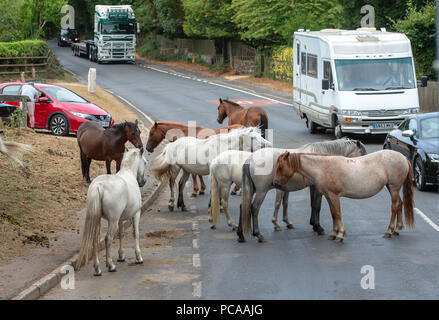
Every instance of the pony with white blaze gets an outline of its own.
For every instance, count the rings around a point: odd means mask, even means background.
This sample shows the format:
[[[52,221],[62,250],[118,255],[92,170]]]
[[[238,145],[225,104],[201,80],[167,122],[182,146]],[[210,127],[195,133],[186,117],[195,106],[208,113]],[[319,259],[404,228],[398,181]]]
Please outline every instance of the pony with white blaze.
[[[262,138],[259,128],[253,127],[241,128],[232,130],[228,133],[224,133],[212,136],[206,139],[198,139],[194,137],[182,137],[166,146],[160,154],[151,161],[151,171],[158,180],[169,181],[171,195],[168,206],[169,210],[173,212],[174,206],[174,187],[175,179],[183,168],[183,174],[178,184],[178,196],[177,207],[183,211],[187,210],[184,203],[183,194],[184,188],[190,174],[202,176],[208,175],[210,162],[220,153],[229,150],[234,150],[253,151],[258,149],[272,146],[271,142]]]
[[[250,234],[251,223],[253,220],[253,235],[257,237],[259,242],[264,242],[264,237],[259,233],[258,218],[258,213],[268,191],[274,188],[273,181],[275,170],[275,166],[278,156],[286,151],[291,153],[298,152],[308,152],[323,153],[341,155],[348,157],[358,157],[366,154],[366,150],[364,146],[359,140],[343,139],[319,142],[307,144],[297,149],[289,149],[271,148],[256,151],[248,158],[243,166],[243,171],[241,199],[241,211],[237,233],[239,242],[245,242],[244,234]],[[288,219],[287,212],[288,198],[289,192],[301,190],[307,187],[303,182],[299,175],[295,175],[281,190],[277,190],[275,211],[272,219],[276,229],[277,212],[280,206],[281,200],[283,205],[283,219],[291,229],[292,226]],[[311,216],[310,223],[318,234],[324,234],[324,230],[320,225],[319,219],[322,195],[314,186],[310,186],[311,204]]]
[[[28,145],[15,142],[5,141],[3,141],[0,137],[0,153],[4,155],[20,166],[24,173],[29,174],[29,170],[26,165],[25,166],[21,159],[24,153],[30,152],[32,151],[32,147]]]
[[[247,159],[252,154],[251,152],[235,150],[231,150],[223,152],[213,159],[210,165],[210,178],[211,200],[211,204],[209,221],[212,223],[212,229],[215,229],[218,223],[220,212],[220,204],[221,202],[227,220],[227,224],[235,230],[237,226],[232,220],[229,214],[228,205],[229,191],[232,184],[234,182],[239,189],[242,185],[242,169],[243,165]]]
[[[91,253],[94,260],[95,275],[100,277],[101,273],[98,256],[101,217],[108,221],[108,230],[105,238],[106,252],[106,265],[111,273],[116,271],[116,267],[111,258],[111,242],[119,228],[120,245],[118,253],[118,261],[123,262],[125,258],[122,248],[123,228],[123,221],[132,219],[135,239],[135,252],[136,258],[135,262],[139,264],[143,262],[139,245],[139,223],[141,212],[141,193],[139,187],[143,187],[146,182],[145,175],[146,161],[143,155],[143,149],[133,148],[126,152],[123,157],[120,170],[116,175],[105,174],[98,177],[93,180],[89,187],[87,197],[87,213],[85,222],[81,247],[76,266],[77,271],[81,266],[84,259],[87,264]]]

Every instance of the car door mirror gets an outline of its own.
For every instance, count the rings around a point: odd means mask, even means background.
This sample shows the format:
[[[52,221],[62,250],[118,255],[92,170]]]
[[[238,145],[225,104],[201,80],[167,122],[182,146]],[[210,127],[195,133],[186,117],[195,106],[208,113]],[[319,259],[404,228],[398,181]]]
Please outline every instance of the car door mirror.
[[[328,90],[329,88],[329,80],[327,79],[322,79],[322,90]]]
[[[405,130],[402,132],[402,136],[404,137],[408,137],[412,139],[413,138],[415,134],[413,130]]]
[[[40,97],[38,102],[43,103],[50,103],[51,101],[46,97]]]

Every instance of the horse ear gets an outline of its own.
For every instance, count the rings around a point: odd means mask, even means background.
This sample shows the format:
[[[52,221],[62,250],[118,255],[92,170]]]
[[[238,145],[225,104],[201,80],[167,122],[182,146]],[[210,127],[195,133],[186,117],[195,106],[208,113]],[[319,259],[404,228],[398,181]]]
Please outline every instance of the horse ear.
[[[224,102],[223,101],[222,98],[219,98],[220,103]]]
[[[154,123],[154,127],[157,128],[158,126],[158,124],[156,120]]]
[[[357,140],[356,143],[357,147],[360,148],[361,148],[361,144],[360,140]]]
[[[286,151],[283,156],[283,159],[286,160],[287,160],[290,154],[289,151]]]
[[[138,119],[135,120],[135,124],[137,127],[138,123]]]

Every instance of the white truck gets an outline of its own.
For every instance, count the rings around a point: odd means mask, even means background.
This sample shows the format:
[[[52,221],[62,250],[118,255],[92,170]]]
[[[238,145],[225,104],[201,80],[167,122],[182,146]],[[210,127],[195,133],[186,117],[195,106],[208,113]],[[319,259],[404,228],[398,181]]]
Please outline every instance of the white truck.
[[[314,134],[319,127],[334,129],[335,136],[340,139],[345,133],[374,134],[382,134],[390,131],[408,117],[419,112],[419,102],[417,85],[410,41],[404,34],[388,32],[383,28],[379,30],[372,28],[360,28],[356,30],[327,29],[319,31],[300,30],[294,33],[293,106],[300,117],[306,119],[308,130]]]
[[[134,12],[130,5],[106,6],[108,5],[96,5],[94,17],[94,40],[86,40],[79,43],[73,43],[71,47],[74,55],[79,56],[85,56],[92,61],[100,63],[114,61],[119,61],[134,62],[136,57],[136,32],[139,32],[138,24],[136,22]]]

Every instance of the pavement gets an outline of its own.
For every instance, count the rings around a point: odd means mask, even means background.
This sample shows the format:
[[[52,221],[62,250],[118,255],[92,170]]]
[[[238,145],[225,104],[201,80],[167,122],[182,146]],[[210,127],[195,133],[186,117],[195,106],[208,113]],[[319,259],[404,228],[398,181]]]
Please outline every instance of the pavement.
[[[439,263],[439,208],[437,191],[420,192],[415,189],[416,229],[402,231],[400,237],[382,238],[390,217],[390,198],[386,189],[369,199],[361,200],[341,199],[343,221],[348,232],[342,245],[328,240],[326,236],[317,236],[308,224],[310,211],[308,190],[290,193],[289,216],[295,228],[290,230],[283,226],[281,231],[274,231],[271,219],[275,195],[274,191],[269,192],[259,214],[260,228],[267,242],[259,243],[252,237],[245,243],[237,243],[237,238],[222,218],[217,230],[212,230],[206,219],[208,195],[191,198],[186,193],[185,200],[190,212],[168,212],[167,203],[169,192],[166,186],[163,193],[151,209],[154,214],[142,218],[141,234],[146,234],[155,228],[163,229],[170,225],[181,231],[164,246],[157,246],[157,252],[149,248],[141,248],[145,264],[139,267],[130,266],[130,262],[118,266],[118,272],[110,275],[107,271],[100,280],[93,277],[89,266],[76,273],[76,290],[68,291],[57,288],[47,293],[43,299],[256,299],[438,299],[439,295],[437,267]],[[117,94],[154,120],[166,120],[184,122],[196,120],[198,125],[216,128],[216,104],[211,102],[221,97],[256,102],[264,107],[269,117],[269,127],[274,129],[274,143],[276,147],[294,148],[306,143],[333,139],[333,133],[308,134],[305,124],[290,106],[291,96],[233,81],[218,79],[187,71],[143,62],[139,65],[119,64],[98,65],[83,58],[74,57],[68,48],[59,48],[51,42],[53,51],[62,66],[81,78],[86,80],[89,67],[97,68],[97,84]],[[383,136],[360,137],[369,153],[382,149]],[[323,200],[321,214],[321,224],[328,231],[332,225],[328,205]],[[231,196],[229,206],[232,217],[237,221],[239,210],[240,196]],[[281,103],[274,105],[272,98]]]

